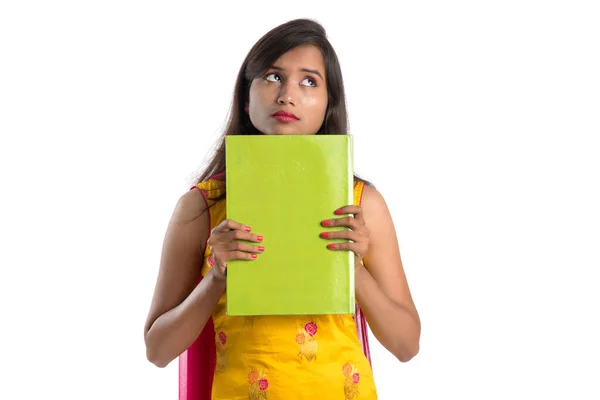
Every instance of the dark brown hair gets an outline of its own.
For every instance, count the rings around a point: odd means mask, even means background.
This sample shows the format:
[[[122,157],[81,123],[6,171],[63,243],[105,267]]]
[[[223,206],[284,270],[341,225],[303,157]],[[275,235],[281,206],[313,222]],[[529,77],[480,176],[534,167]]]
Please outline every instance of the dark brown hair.
[[[244,109],[248,101],[250,85],[252,81],[263,74],[285,53],[301,45],[314,45],[320,49],[324,58],[328,97],[328,104],[324,120],[317,134],[348,134],[348,125],[343,81],[340,65],[336,54],[327,37],[325,29],[319,23],[309,19],[296,19],[278,26],[267,33],[251,48],[240,68],[234,90],[233,100],[226,129],[208,165],[196,180],[197,184],[225,171],[225,136],[230,135],[253,135],[262,134],[253,125]],[[364,180],[355,175],[356,180]]]

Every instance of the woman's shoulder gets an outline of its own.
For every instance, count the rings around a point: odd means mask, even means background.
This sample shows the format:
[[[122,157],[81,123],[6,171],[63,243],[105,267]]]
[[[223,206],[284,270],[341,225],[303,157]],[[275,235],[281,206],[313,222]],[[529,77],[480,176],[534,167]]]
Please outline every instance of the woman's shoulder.
[[[391,214],[387,203],[381,192],[371,185],[365,184],[362,193],[362,197],[360,202],[365,220],[372,228],[376,228],[383,223],[388,223],[391,219]]]
[[[363,200],[371,202],[375,201],[375,202],[383,200],[383,196],[382,195],[374,186],[367,183],[363,183],[362,191],[363,193]]]
[[[207,201],[202,190],[194,190],[201,188],[196,185],[191,188],[185,193],[181,195],[176,204],[173,214],[172,221],[176,223],[183,223],[192,222],[205,213],[208,207]]]

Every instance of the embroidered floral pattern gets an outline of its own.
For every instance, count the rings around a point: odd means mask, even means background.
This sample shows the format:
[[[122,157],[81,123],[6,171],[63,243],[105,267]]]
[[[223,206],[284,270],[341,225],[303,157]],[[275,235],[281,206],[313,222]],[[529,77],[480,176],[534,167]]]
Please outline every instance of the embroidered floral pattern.
[[[308,334],[312,337],[317,333],[317,326],[314,322],[310,322],[306,324],[304,328]]]
[[[261,400],[259,399],[267,400],[267,391],[269,384],[268,380],[265,374],[261,371],[254,369],[248,374],[247,380],[249,385],[248,394],[248,400]]]
[[[217,354],[216,367],[217,371],[223,370],[225,366],[226,350],[225,346],[227,341],[227,336],[222,330],[217,335],[218,339],[216,342],[216,350]]]
[[[344,388],[345,400],[353,400],[354,398],[359,396],[358,385],[360,379],[360,375],[357,369],[351,364],[347,363],[342,366],[342,373],[345,377]]]
[[[318,348],[317,343],[314,337],[317,333],[318,329],[317,325],[313,322],[309,322],[303,326],[305,327],[299,329],[295,339],[296,342],[299,346],[299,355],[300,359],[305,358],[309,363],[316,358],[317,350]]]

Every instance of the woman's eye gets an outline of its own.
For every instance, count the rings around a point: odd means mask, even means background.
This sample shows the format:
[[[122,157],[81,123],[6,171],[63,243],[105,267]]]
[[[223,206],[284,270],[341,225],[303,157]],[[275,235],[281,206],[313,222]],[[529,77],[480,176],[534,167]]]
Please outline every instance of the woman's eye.
[[[264,78],[268,81],[275,82],[279,82],[281,79],[279,75],[274,73],[270,73]]]
[[[315,80],[311,78],[305,78],[302,82],[302,84],[304,84],[308,86],[317,86]],[[309,83],[304,83],[307,82]]]

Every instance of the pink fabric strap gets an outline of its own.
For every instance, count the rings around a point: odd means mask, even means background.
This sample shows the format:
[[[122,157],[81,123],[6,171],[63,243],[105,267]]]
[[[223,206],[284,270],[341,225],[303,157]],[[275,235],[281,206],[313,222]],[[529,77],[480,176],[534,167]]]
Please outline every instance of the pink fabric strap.
[[[214,324],[211,316],[208,321],[203,330],[195,342],[185,351],[179,357],[179,400],[210,400],[215,366],[216,366],[216,351],[214,339]]]
[[[362,311],[356,302],[356,309],[354,318],[356,323],[357,331],[358,336],[362,346],[363,352],[371,365],[372,365],[370,351],[368,333],[368,328],[366,320]]]

